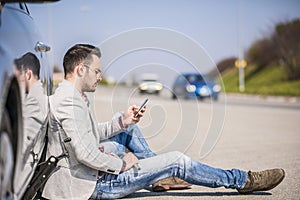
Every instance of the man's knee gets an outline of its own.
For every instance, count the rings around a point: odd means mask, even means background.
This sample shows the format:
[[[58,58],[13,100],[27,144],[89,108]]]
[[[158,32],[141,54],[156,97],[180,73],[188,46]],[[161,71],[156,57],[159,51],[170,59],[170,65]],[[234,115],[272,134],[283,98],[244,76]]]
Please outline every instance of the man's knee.
[[[186,162],[186,161],[188,157],[186,155],[179,151],[173,151],[168,153],[167,153],[169,158],[172,160],[174,160],[172,161],[178,163],[182,163]]]
[[[132,133],[130,132],[137,131],[138,130],[139,132],[139,127],[135,124],[131,124],[133,125],[129,125],[126,130],[127,133]]]

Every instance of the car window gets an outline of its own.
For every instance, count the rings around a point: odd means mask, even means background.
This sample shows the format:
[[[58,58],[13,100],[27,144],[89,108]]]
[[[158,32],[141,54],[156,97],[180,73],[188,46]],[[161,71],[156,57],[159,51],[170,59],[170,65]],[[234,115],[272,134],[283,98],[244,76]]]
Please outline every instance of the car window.
[[[30,15],[29,9],[28,8],[26,4],[21,2],[17,3],[4,3],[5,5],[5,8],[8,9],[14,9],[15,12],[21,12],[25,14]],[[3,4],[2,5],[4,6]]]
[[[186,80],[187,79],[183,76],[181,75],[177,78],[176,83],[177,84],[183,84]]]
[[[194,75],[190,75],[186,76],[187,81],[191,83],[194,82],[198,82],[203,81],[203,77],[202,76],[197,74],[192,74]]]

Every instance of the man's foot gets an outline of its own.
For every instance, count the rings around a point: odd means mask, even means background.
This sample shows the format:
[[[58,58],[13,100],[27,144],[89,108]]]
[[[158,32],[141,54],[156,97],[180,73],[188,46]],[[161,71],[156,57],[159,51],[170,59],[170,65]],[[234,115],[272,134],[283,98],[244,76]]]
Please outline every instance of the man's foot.
[[[155,192],[161,192],[169,190],[176,190],[189,189],[191,185],[191,184],[188,183],[176,177],[171,177],[164,179],[153,184],[152,186],[152,190]]]
[[[257,172],[253,172],[249,171],[248,174],[248,178],[245,187],[242,189],[238,189],[238,192],[242,194],[249,194],[255,191],[266,191],[272,189],[282,182],[281,181],[285,178],[285,171],[282,169],[270,169],[272,170],[268,170]]]

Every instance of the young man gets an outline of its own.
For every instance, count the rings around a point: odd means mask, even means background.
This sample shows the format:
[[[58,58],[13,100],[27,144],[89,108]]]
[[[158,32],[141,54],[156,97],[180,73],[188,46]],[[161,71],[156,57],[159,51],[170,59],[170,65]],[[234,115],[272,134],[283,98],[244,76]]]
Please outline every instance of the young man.
[[[21,57],[15,60],[15,66],[16,68],[15,73],[18,80],[20,84],[23,107],[24,131],[24,140],[25,142],[23,150],[25,153],[29,153],[34,146],[36,142],[36,138],[41,130],[42,132],[41,128],[44,124],[48,113],[48,102],[47,97],[44,92],[44,89],[40,80],[40,64],[39,60],[35,54],[28,52]]]
[[[39,156],[44,144],[44,140],[47,129],[46,123],[49,111],[48,106],[48,101],[47,97],[44,92],[44,89],[40,80],[40,63],[38,58],[34,53],[28,52],[21,57],[15,60],[15,73],[18,80],[20,84],[23,108],[22,113],[23,120],[24,138],[22,139],[23,143],[23,161],[20,174],[23,176],[17,176],[16,175],[17,179],[15,187],[18,188],[22,187],[21,183],[24,183],[28,176],[32,171],[34,160],[37,154]]]
[[[49,145],[48,154],[57,156],[65,153],[69,156],[59,162],[59,168],[51,175],[44,188],[43,197],[51,199],[113,199],[123,197],[158,181],[170,177],[177,177],[192,184],[210,187],[223,187],[236,189],[241,193],[250,193],[254,191],[263,191],[271,189],[278,185],[284,179],[284,172],[281,168],[259,172],[246,172],[238,169],[226,170],[214,168],[195,161],[180,152],[171,152],[139,160],[132,152],[128,153],[121,158],[113,153],[101,148],[101,141],[114,137],[123,132],[134,124],[138,123],[143,113],[135,117],[134,115],[138,108],[137,106],[130,106],[127,111],[115,115],[110,122],[102,123],[97,123],[90,109],[90,104],[85,92],[94,92],[101,78],[100,50],[92,45],[78,44],[69,49],[64,57],[65,80],[61,83],[50,100],[50,106],[52,118],[52,128],[53,133],[49,135]],[[140,165],[140,170],[136,170],[135,164]]]

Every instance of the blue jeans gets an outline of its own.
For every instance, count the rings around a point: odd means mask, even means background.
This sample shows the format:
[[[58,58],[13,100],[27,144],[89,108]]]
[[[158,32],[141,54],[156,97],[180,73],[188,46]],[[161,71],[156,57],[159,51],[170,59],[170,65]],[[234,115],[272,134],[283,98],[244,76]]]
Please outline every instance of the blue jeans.
[[[193,160],[182,153],[176,151],[158,155],[152,154],[146,142],[142,137],[132,137],[133,140],[138,139],[140,141],[131,141],[130,144],[134,144],[138,143],[140,148],[146,144],[147,149],[144,153],[152,156],[139,160],[140,171],[134,168],[116,175],[106,173],[102,177],[98,179],[96,187],[91,199],[115,199],[124,197],[148,186],[158,181],[172,176],[177,177],[192,184],[210,187],[214,188],[223,186],[227,188],[238,189],[242,188],[245,186],[247,179],[247,172],[238,169],[226,170],[211,167]],[[117,147],[117,151],[121,150],[122,146],[126,146],[117,142],[124,141],[129,142],[119,137],[112,138],[115,147]],[[138,127],[133,127],[131,133],[135,131],[139,132]],[[106,141],[108,145],[110,145],[108,141]],[[143,149],[137,148],[139,151]],[[140,144],[141,141],[145,141]],[[115,149],[113,148],[109,150]]]
[[[103,141],[99,144],[104,147],[104,151],[107,152],[111,152],[116,154],[117,155],[128,150],[133,153],[134,153],[137,158],[142,159],[152,157],[157,155],[153,152],[152,152],[148,144],[142,134],[139,128],[135,125],[132,125],[127,128],[126,132],[123,132],[113,137]]]

